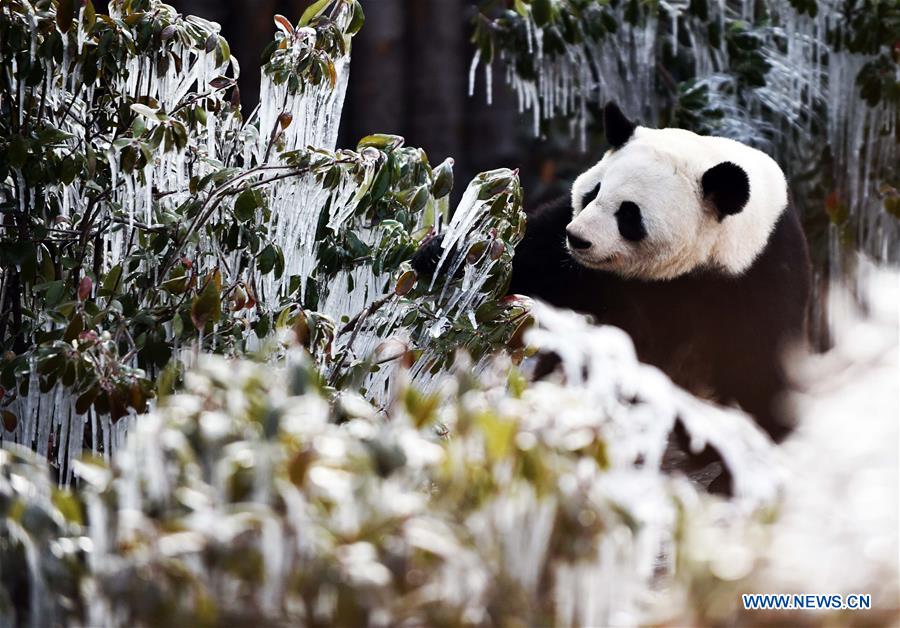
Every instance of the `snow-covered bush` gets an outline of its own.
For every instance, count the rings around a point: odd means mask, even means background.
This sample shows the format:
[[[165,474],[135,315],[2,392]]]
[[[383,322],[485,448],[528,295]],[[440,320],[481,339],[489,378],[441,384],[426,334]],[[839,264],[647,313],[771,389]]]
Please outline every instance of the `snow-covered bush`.
[[[155,412],[137,421],[110,465],[90,458],[76,463],[79,493],[60,492],[67,510],[52,506],[44,474],[4,453],[4,520],[11,531],[4,561],[5,588],[12,591],[57,590],[60,566],[66,566],[65,596],[41,598],[41,608],[29,611],[35,602],[6,606],[19,616],[101,625],[226,624],[264,619],[330,625],[418,623],[448,625],[519,622],[601,624],[645,617],[647,589],[663,574],[671,581],[680,506],[691,486],[659,472],[669,433],[680,416],[700,438],[722,434],[745,447],[734,464],[738,499],[748,505],[772,500],[775,485],[767,467],[770,445],[746,417],[713,408],[676,389],[659,371],[637,363],[629,338],[615,329],[593,329],[575,315],[537,308],[545,327],[528,333],[537,347],[561,352],[568,383],[532,382],[507,359],[498,359],[476,378],[466,357],[429,392],[403,383],[381,413],[354,392],[329,396],[307,352],[295,347],[288,355],[289,368],[205,355],[185,377],[185,391],[166,398]],[[33,531],[24,518],[33,498],[55,525]]]
[[[679,390],[656,369],[637,363],[629,339],[613,328],[593,328],[576,315],[537,307],[538,326],[526,335],[537,351],[561,356],[560,376],[535,382],[507,359],[496,360],[477,378],[464,357],[426,393],[409,383],[407,372],[382,412],[353,392],[329,397],[306,351],[293,348],[286,367],[208,356],[186,375],[184,392],[166,398],[155,412],[137,423],[111,464],[89,459],[77,464],[81,491],[53,491],[39,468],[12,451],[0,458],[0,506],[3,510],[2,580],[6,595],[0,617],[94,625],[227,625],[263,621],[326,625],[509,625],[632,625],[640,623],[782,623],[787,615],[742,612],[740,593],[782,591],[873,594],[874,612],[852,618],[880,622],[897,620],[897,397],[883,384],[897,373],[896,274],[871,317],[838,334],[836,349],[819,359],[797,363],[802,380],[829,393],[794,396],[803,418],[795,437],[774,447],[746,416],[710,406]],[[676,417],[684,422],[698,449],[708,442],[720,449],[735,479],[735,499],[708,496],[685,478],[659,472]],[[868,408],[851,423],[840,408]],[[835,621],[836,615],[821,614],[803,620]]]

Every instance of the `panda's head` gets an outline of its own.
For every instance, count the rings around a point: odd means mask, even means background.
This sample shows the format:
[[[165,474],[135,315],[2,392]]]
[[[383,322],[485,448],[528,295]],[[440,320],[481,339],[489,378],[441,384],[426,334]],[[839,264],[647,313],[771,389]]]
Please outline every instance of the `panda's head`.
[[[577,178],[572,189],[573,218],[567,228],[567,246],[574,260],[586,267],[608,271],[627,277],[652,280],[673,278],[698,269],[712,269],[736,276],[745,271],[765,247],[771,231],[787,205],[787,188],[782,169],[764,153],[727,138],[701,136],[681,129],[649,129],[631,123],[613,102],[604,111],[605,132],[612,147],[600,162]]]

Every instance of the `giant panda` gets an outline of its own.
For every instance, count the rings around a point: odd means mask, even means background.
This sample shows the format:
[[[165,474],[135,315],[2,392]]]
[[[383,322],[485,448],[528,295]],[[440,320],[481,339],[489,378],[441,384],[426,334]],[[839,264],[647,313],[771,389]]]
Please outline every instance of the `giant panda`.
[[[570,195],[529,213],[526,234],[516,249],[509,292],[539,298],[552,304],[592,315],[596,322],[620,327],[632,336],[640,360],[657,366],[679,385],[703,397],[744,408],[775,441],[784,437],[791,427],[780,411],[779,399],[787,384],[780,357],[786,345],[803,340],[811,282],[811,269],[806,242],[797,213],[790,203],[785,175],[775,161],[762,152],[731,139],[703,136],[679,128],[655,129],[633,124],[613,102],[604,107],[605,132],[611,148],[600,161],[575,179]]]

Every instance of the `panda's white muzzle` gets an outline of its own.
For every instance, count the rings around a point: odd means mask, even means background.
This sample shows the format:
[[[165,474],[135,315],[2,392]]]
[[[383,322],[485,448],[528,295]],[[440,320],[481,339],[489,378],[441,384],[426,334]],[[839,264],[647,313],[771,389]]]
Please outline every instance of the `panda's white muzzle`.
[[[584,230],[578,220],[574,220],[566,227],[566,245],[570,254],[580,265],[590,268],[607,268],[617,262],[620,255],[615,251],[603,246],[604,242],[595,242],[595,237],[587,234],[599,232],[588,228]]]

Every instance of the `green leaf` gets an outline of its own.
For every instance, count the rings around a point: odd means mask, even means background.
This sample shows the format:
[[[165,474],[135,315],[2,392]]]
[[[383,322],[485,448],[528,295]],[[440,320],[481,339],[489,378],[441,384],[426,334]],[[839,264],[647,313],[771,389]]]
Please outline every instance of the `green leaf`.
[[[79,173],[80,171],[80,164],[74,157],[66,157],[63,161],[61,166],[60,177],[63,183],[67,185],[71,184]]]
[[[325,9],[333,0],[317,0],[306,9],[299,20],[299,26],[302,27],[307,25],[311,22],[313,18],[324,12]]]
[[[536,25],[542,27],[550,22],[552,17],[552,9],[551,0],[533,0],[532,5],[532,16]]]
[[[434,182],[432,188],[432,193],[435,199],[439,199],[448,194],[452,190],[454,178],[453,177],[453,171],[454,159],[448,158],[434,169]]]
[[[129,174],[133,172],[138,158],[138,153],[136,149],[130,145],[123,148],[121,152],[120,163],[122,171]]]
[[[276,258],[274,266],[274,270],[275,278],[278,279],[283,275],[285,267],[285,260],[283,252],[281,248],[276,246],[275,248],[276,254]]]
[[[72,134],[64,132],[52,126],[46,126],[37,133],[38,141],[43,145],[47,145],[58,144],[67,139],[74,137]]]
[[[257,209],[263,206],[264,200],[261,192],[257,189],[247,188],[240,193],[237,198],[234,205],[234,213],[236,218],[241,221],[246,222],[251,220],[255,217]]]
[[[216,66],[222,66],[231,59],[231,53],[230,46],[225,38],[219,38],[216,50]]]
[[[46,283],[45,304],[48,307],[53,307],[61,302],[65,289],[64,282],[60,280],[51,282]]]
[[[28,144],[24,137],[20,135],[15,135],[10,139],[8,151],[8,160],[10,165],[15,168],[21,168],[24,164],[27,158],[28,150]]]
[[[263,249],[257,257],[257,265],[260,273],[266,274],[272,271],[278,258],[278,255],[273,245],[269,244]]]
[[[478,200],[487,200],[504,191],[515,181],[515,175],[510,174],[505,176],[499,176],[482,184],[479,190]]]
[[[100,294],[102,296],[110,296],[115,294],[122,274],[122,268],[121,264],[117,264],[108,271],[104,277],[101,285]]]
[[[390,168],[388,163],[384,163],[376,175],[371,187],[370,194],[373,201],[379,200],[387,191],[390,186]]]
[[[362,7],[360,3],[357,1],[353,3],[353,12],[351,20],[347,28],[347,35],[355,35],[363,26],[365,19],[365,15]]]
[[[84,4],[84,10],[82,18],[82,26],[85,32],[90,32],[96,22],[96,11],[91,0],[87,0],[86,4]]]
[[[271,320],[269,314],[264,314],[258,319],[254,325],[254,330],[258,338],[262,339],[267,336],[271,328]]]
[[[417,213],[425,207],[429,198],[429,191],[427,186],[423,185],[418,188],[410,201],[409,208],[412,213]]]
[[[361,139],[358,143],[357,150],[367,147],[371,147],[388,152],[400,147],[404,144],[405,140],[401,136],[389,134],[372,134]]]

